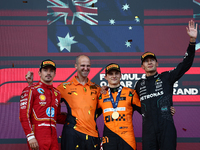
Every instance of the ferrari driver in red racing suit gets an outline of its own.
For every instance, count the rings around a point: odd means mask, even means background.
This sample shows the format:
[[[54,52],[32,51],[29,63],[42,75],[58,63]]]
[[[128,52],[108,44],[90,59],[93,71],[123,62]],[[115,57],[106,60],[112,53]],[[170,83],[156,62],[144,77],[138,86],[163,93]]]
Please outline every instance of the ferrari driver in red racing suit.
[[[65,123],[66,115],[60,113],[60,97],[61,99],[60,92],[55,88],[54,88],[52,84],[47,84],[50,83],[45,81],[45,78],[48,77],[53,76],[50,80],[54,78],[54,76],[50,74],[52,73],[48,73],[44,77],[40,76],[41,81],[40,81],[36,84],[26,87],[23,91],[20,98],[20,121],[24,130],[25,134],[27,137],[28,144],[30,149],[49,150],[58,150],[58,144],[56,128],[56,121],[63,124]],[[52,72],[52,68],[53,68],[55,72],[55,63],[50,60],[46,60],[42,62],[40,72],[41,73],[46,72],[44,71]],[[35,142],[30,143],[31,140]],[[35,139],[36,141],[33,140]]]

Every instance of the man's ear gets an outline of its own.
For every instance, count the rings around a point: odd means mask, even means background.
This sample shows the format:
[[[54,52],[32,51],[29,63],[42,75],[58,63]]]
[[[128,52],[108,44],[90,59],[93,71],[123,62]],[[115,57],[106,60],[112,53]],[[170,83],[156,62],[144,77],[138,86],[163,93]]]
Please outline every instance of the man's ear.
[[[42,69],[41,72],[39,69],[38,74],[41,78],[41,73]]]
[[[156,63],[156,67],[160,66],[159,65],[157,61]]]
[[[75,62],[75,67],[77,70],[77,64]]]
[[[144,65],[142,63],[141,68],[144,69]]]
[[[106,75],[104,77],[107,81],[107,75]]]

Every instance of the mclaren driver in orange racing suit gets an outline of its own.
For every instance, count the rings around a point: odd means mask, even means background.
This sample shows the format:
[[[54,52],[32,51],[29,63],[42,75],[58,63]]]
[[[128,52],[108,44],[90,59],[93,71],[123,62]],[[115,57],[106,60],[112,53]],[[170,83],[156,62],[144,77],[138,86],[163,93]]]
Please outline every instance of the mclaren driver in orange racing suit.
[[[134,133],[133,125],[132,121],[133,111],[136,110],[140,112],[141,103],[137,94],[134,90],[126,87],[122,87],[120,84],[121,72],[120,68],[118,64],[113,63],[108,65],[105,69],[105,74],[106,72],[105,78],[108,82],[109,86],[108,90],[106,94],[102,94],[99,96],[98,107],[102,109],[104,121],[103,144],[103,150],[136,150],[136,143]]]

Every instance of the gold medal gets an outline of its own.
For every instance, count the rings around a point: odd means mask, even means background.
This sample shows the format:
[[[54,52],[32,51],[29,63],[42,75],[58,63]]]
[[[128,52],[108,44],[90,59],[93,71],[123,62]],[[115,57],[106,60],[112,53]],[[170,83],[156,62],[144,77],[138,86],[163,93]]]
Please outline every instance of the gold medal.
[[[119,113],[116,111],[115,110],[112,114],[112,118],[115,119],[117,119],[119,117]]]

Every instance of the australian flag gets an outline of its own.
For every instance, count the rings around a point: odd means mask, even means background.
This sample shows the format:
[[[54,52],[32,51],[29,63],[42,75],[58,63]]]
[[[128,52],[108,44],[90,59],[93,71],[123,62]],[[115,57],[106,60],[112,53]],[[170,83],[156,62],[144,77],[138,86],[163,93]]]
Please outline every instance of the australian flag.
[[[47,15],[48,19],[47,21],[48,25],[48,52],[56,53],[91,52],[144,52],[144,43],[143,10],[142,6],[143,0],[47,0],[47,7],[48,11]]]

